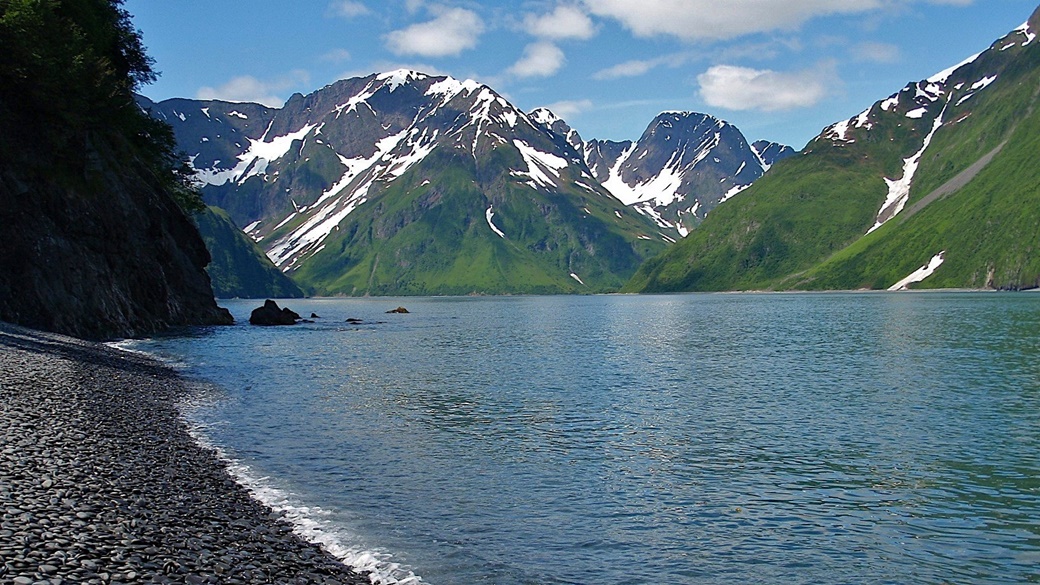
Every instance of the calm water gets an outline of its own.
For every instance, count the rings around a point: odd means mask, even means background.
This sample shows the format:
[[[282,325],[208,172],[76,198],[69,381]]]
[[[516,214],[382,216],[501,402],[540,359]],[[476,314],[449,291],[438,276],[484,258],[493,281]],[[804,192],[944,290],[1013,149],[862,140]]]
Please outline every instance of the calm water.
[[[242,325],[142,343],[138,346],[183,364],[189,374],[215,383],[186,412],[207,441],[224,449],[245,482],[345,558],[379,569],[385,580],[441,585],[739,583],[1040,583],[1040,295],[938,293],[356,299],[288,301],[298,313],[322,315],[318,323],[271,329],[244,325],[257,302],[225,302]],[[400,304],[413,311],[407,315],[383,314]]]

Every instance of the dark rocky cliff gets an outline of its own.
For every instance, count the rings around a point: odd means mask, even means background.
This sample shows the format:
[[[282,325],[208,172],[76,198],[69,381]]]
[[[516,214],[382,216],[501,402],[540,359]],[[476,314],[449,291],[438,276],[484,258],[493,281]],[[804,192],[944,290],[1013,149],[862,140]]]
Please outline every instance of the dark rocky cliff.
[[[231,323],[230,314],[217,306],[204,268],[211,259],[195,226],[170,197],[129,165],[118,165],[100,153],[96,158],[97,170],[89,180],[68,181],[0,163],[0,320],[86,338],[108,338],[140,335],[179,325]]]
[[[205,267],[210,257],[186,210],[200,207],[199,195],[190,188],[169,127],[148,118],[133,101],[134,89],[156,78],[130,17],[118,0],[53,0],[0,8],[0,44],[5,50],[0,65],[0,320],[87,338],[107,338],[147,334],[175,325],[230,323],[230,313],[216,306]]]

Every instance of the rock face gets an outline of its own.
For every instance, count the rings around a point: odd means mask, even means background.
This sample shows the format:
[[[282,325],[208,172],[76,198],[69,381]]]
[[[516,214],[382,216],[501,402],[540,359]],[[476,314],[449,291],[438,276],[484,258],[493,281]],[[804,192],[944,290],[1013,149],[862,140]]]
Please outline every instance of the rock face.
[[[664,249],[678,234],[629,209],[596,182],[575,146],[549,131],[489,87],[473,82],[403,70],[341,81],[304,96],[292,96],[281,109],[221,101],[167,100],[156,104],[139,97],[139,104],[173,126],[180,147],[189,155],[206,202],[226,210],[234,223],[261,245],[275,265],[309,293],[317,295],[426,295],[583,293],[616,291],[646,258]]]
[[[268,299],[263,306],[253,310],[250,317],[250,323],[254,325],[266,326],[289,325],[295,325],[297,321],[301,319],[300,315],[287,308],[280,308],[275,301]]]
[[[210,258],[198,232],[183,210],[198,207],[197,196],[185,186],[186,177],[168,126],[154,123],[137,108],[132,99],[134,88],[155,78],[137,32],[119,2],[33,2],[9,10],[4,3],[0,29],[5,58],[0,70],[0,320],[82,337],[97,338],[142,335],[177,325],[231,323],[230,313],[216,306],[205,267]]]
[[[194,225],[174,201],[131,167],[122,166],[98,152],[96,169],[87,180],[61,180],[4,162],[0,163],[0,237],[5,251],[0,255],[0,320],[80,337],[97,339],[143,335],[172,326],[232,323],[231,314],[217,306],[204,268],[211,259]]]
[[[654,119],[639,140],[619,142],[591,140],[582,145],[585,159],[594,176],[618,199],[664,226],[674,226],[684,237],[718,204],[738,194],[763,175],[775,161],[795,153],[788,147],[766,143],[753,147],[735,126],[709,115],[691,112],[664,112]],[[557,123],[553,125],[557,132],[564,129]],[[767,162],[762,153],[769,149]]]

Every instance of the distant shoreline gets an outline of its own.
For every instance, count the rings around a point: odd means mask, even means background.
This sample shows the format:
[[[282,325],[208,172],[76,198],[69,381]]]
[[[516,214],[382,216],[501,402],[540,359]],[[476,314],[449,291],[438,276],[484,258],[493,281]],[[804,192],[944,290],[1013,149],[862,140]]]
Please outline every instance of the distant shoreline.
[[[235,482],[216,453],[197,444],[178,414],[176,403],[190,391],[173,370],[146,356],[120,351],[95,343],[0,323],[0,420],[4,421],[0,443],[0,558],[0,581],[17,583],[56,579],[77,583],[319,583],[359,585],[370,581],[294,534],[290,525]]]

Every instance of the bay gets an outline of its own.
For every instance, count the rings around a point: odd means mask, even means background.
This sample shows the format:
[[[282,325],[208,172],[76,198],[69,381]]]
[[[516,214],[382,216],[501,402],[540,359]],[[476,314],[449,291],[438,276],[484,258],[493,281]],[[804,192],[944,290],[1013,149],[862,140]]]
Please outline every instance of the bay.
[[[1040,581],[1040,295],[984,293],[828,293],[292,300],[284,303],[316,322],[283,328],[259,328],[246,323],[257,301],[224,301],[240,324],[145,341],[136,346],[175,362],[207,389],[184,411],[203,441],[220,448],[259,497],[287,511],[301,529],[350,561],[377,570],[383,582],[420,582],[438,585],[733,583],[1019,583]],[[401,304],[410,314],[385,314]]]

